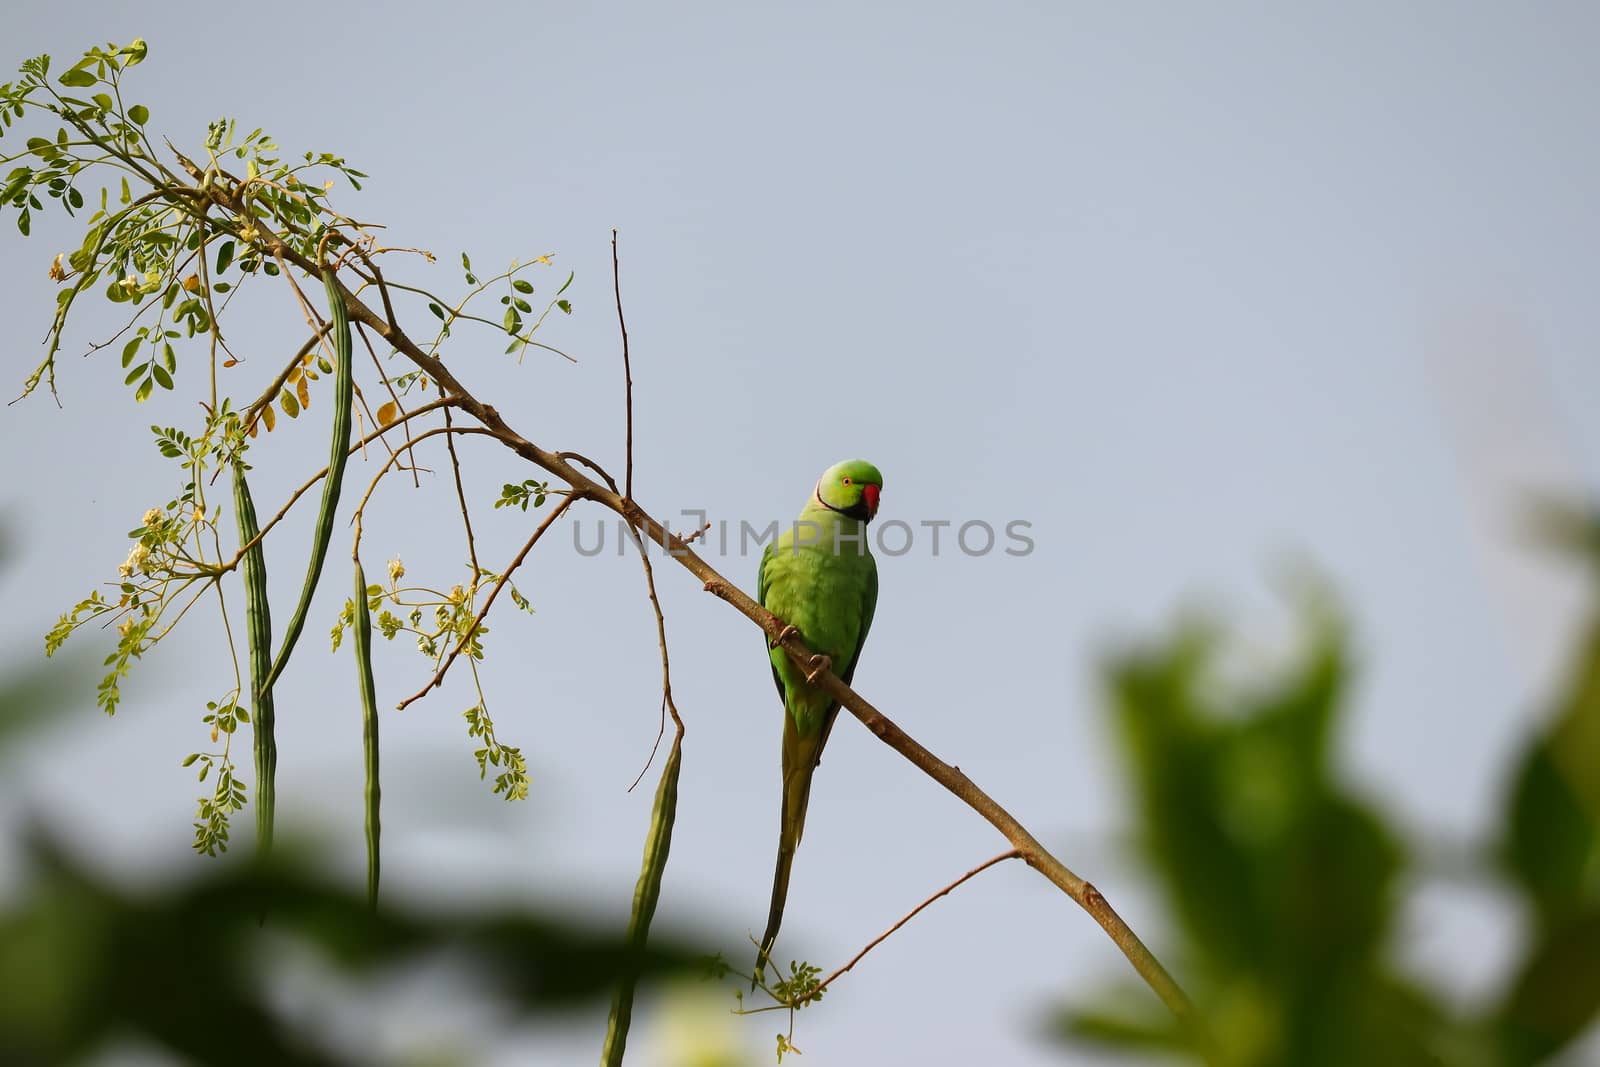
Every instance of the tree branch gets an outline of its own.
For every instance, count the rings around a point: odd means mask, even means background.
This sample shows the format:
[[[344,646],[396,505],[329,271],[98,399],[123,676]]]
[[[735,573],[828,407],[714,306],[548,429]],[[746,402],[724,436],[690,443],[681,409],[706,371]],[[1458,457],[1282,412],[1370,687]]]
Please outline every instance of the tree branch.
[[[832,982],[852,969],[870,951],[896,932],[918,914],[943,896],[947,895],[964,883],[991,867],[1009,859],[1018,858],[1022,855],[1016,848],[993,857],[970,870],[923,901],[881,934],[870,942],[845,964],[830,974],[794,1006],[799,1007],[805,1003],[819,999]]]
[[[399,703],[396,708],[402,710],[441,685],[447,672],[465,647],[469,645],[503,586],[507,583],[511,574],[523,561],[534,546],[566,509],[583,494],[575,492],[564,497],[543,520],[497,580],[481,608],[429,682],[417,692]]]
[[[326,466],[293,492],[287,501],[247,544],[242,545],[230,561],[218,567],[215,574],[219,575],[235,568],[248,550],[260,542],[277,523],[282,520],[302,496],[328,475],[330,469]],[[453,398],[442,398],[419,407],[406,415],[372,432],[351,446],[346,455],[353,457],[367,445],[408,421],[431,411],[456,405],[457,401]],[[391,451],[391,458],[398,454]]]
[[[475,539],[463,483],[459,461],[454,444],[454,434],[447,434],[445,438],[451,464],[459,506],[464,526],[470,564],[473,574],[473,581],[475,584],[481,571],[476,550]],[[453,427],[449,407],[445,407],[444,412],[446,427]],[[415,461],[413,452],[413,466]]]
[[[956,767],[942,761],[829,671],[817,675],[816,683],[861,721],[871,732],[991,823],[1032,867],[1071,898],[1099,924],[1145,982],[1192,1033],[1202,1051],[1209,1046],[1194,1006],[1177,982],[1104,897],[1093,885],[1058,860],[1013,816]],[[369,326],[459,401],[460,406],[511,451],[569,484],[575,493],[588,497],[618,514],[644,536],[666,546],[670,555],[705,584],[705,588],[756,624],[800,666],[808,671],[814,654],[794,632],[784,633],[784,623],[745,594],[628,498],[593,481],[556,453],[539,447],[512,428],[495,408],[478,400],[439,359],[423,351],[399,326],[384,320],[340,283],[351,319]],[[264,245],[311,273],[317,265],[297,253],[256,220]],[[231,209],[243,213],[236,195],[213,187],[206,191]]]
[[[625,381],[626,457],[625,464],[624,495],[632,500],[633,476],[633,412],[631,366],[628,338],[620,293],[620,274],[617,243],[617,231],[613,227],[611,240],[614,290],[618,322],[621,335]],[[648,561],[646,567],[648,573]]]

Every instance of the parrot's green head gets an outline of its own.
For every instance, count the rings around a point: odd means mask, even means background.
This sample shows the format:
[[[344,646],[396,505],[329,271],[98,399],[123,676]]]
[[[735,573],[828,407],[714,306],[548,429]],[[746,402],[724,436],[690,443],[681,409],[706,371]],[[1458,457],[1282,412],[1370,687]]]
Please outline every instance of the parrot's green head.
[[[820,478],[815,491],[816,500],[827,508],[863,522],[870,522],[878,509],[883,480],[878,468],[863,460],[846,460],[831,466]]]

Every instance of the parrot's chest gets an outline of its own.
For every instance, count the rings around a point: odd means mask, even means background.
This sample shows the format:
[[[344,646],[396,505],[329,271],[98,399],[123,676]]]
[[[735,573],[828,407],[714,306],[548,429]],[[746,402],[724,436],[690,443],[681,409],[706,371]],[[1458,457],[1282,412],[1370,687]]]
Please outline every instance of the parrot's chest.
[[[832,658],[834,671],[842,675],[856,652],[873,561],[868,555],[858,555],[849,545],[838,555],[830,547],[824,551],[804,549],[797,553],[781,547],[768,562],[765,607],[798,630],[809,647]]]

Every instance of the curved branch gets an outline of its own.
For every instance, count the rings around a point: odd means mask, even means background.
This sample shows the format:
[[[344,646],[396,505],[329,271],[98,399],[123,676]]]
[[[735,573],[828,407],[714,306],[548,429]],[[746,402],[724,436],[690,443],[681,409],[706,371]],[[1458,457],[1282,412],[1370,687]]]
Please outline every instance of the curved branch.
[[[402,710],[441,685],[447,672],[463,650],[469,645],[502,588],[506,585],[512,572],[517,569],[534,546],[560,516],[581,494],[575,492],[564,497],[544,519],[496,581],[483,605],[429,682],[417,692],[403,700],[396,706],[396,710]],[[462,428],[457,428],[455,432],[464,432]]]
[[[295,490],[275,515],[264,525],[256,536],[238,550],[232,560],[217,567],[215,574],[220,575],[236,568],[246,552],[261,541],[276,524],[283,519],[302,496],[328,475],[330,469],[326,466]],[[378,439],[391,430],[416,417],[438,409],[455,405],[455,398],[442,398],[419,407],[413,411],[369,434],[351,446],[347,454],[352,457],[367,445]]]
[[[956,767],[943,762],[828,670],[817,675],[817,683],[884,742],[961,800],[997,829],[1028,864],[1065,893],[1097,922],[1142,978],[1194,1036],[1202,1051],[1209,1047],[1203,1025],[1185,991],[1097,889],[1050,853],[1017,819]],[[665,546],[669,555],[703,582],[705,588],[762,628],[772,645],[780,645],[796,664],[808,670],[814,654],[782,621],[754,601],[632,501],[589,478],[557,453],[543,449],[514,430],[494,407],[477,399],[438,358],[424,351],[404,331],[375,312],[341,284],[350,317],[370,327],[459,401],[460,406],[511,451],[569,484],[574,491],[611,509],[645,536]],[[315,271],[316,266],[257,222],[266,246],[307,271]],[[226,200],[219,189],[210,194]]]
[[[942,897],[947,895],[964,883],[991,867],[1010,859],[1022,857],[1019,850],[1012,849],[993,857],[968,871],[927,898],[881,934],[870,942],[846,963],[832,972],[796,1003],[796,1007],[818,999],[835,980],[851,970],[868,953],[896,932],[918,914]]]
[[[381,480],[394,466],[403,451],[414,450],[414,445],[434,436],[452,434],[493,436],[492,431],[479,427],[467,427],[441,426],[432,428],[407,439],[379,468],[357,506],[351,521],[356,525],[357,532],[356,539],[358,548],[360,537],[360,519],[367,505]]]

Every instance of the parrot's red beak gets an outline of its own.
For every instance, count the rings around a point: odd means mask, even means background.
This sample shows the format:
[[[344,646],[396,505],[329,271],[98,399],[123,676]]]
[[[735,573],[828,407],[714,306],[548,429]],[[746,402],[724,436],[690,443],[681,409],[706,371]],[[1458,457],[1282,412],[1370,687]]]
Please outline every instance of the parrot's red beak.
[[[867,506],[869,517],[875,516],[879,506],[879,500],[881,488],[873,484],[864,484],[862,488],[862,494]]]

